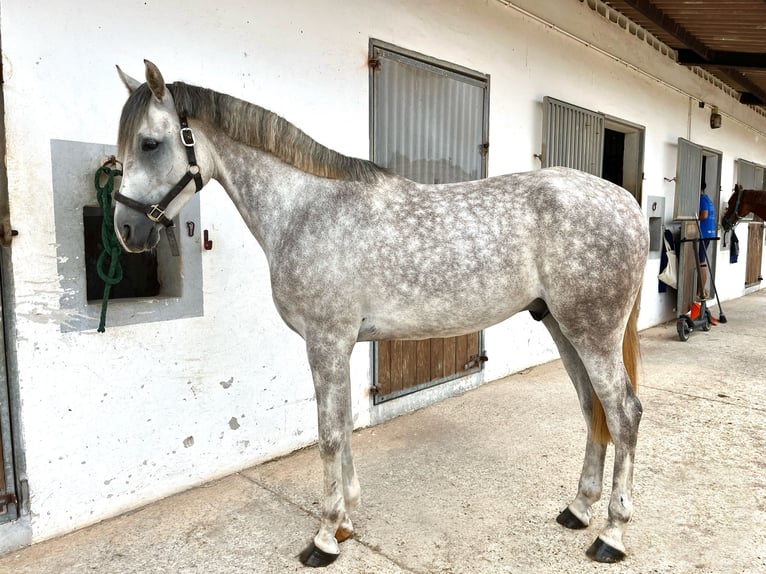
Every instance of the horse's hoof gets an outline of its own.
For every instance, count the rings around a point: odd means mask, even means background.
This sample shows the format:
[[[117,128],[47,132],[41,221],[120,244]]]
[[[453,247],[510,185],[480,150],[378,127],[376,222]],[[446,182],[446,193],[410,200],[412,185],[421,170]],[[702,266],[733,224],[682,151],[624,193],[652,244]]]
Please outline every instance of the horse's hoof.
[[[563,526],[569,529],[578,530],[587,528],[588,524],[584,523],[575,515],[571,511],[568,506],[557,516],[556,521]]]
[[[625,553],[611,546],[598,537],[587,551],[586,553],[588,557],[595,561],[602,563],[615,563],[621,561],[626,556]]]
[[[353,530],[348,529],[340,527],[342,528],[338,528],[335,534],[335,538],[338,543],[342,543],[353,536]]]
[[[299,554],[299,558],[302,564],[309,567],[325,567],[334,562],[338,558],[339,554],[333,554],[325,552],[315,546],[313,542]]]

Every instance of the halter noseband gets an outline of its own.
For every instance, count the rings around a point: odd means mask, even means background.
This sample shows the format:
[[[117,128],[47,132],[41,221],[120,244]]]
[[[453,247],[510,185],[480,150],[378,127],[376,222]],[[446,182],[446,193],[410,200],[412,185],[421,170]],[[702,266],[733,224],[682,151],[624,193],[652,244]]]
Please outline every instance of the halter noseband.
[[[173,221],[166,216],[165,212],[169,205],[193,179],[198,193],[202,189],[203,183],[199,167],[197,163],[194,148],[196,142],[192,130],[188,125],[186,118],[183,114],[180,118],[181,127],[180,132],[181,140],[186,150],[188,165],[187,171],[174,187],[173,186],[160,202],[156,204],[148,204],[137,201],[122,194],[118,191],[114,195],[114,200],[145,214],[150,220],[156,223],[161,223],[167,228],[173,227]]]
[[[731,215],[728,217],[723,219],[722,225],[725,230],[732,229],[741,218],[738,213],[740,205],[741,198],[744,190],[744,186],[737,186],[737,196],[735,201],[735,205]]]

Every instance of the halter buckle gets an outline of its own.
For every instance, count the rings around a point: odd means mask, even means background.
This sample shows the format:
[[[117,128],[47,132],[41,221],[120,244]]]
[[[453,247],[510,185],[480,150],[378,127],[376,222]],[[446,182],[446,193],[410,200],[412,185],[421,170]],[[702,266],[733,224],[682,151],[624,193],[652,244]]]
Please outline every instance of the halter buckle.
[[[189,147],[193,147],[196,143],[195,137],[193,132],[190,127],[182,127],[180,131],[181,140],[184,146]]]
[[[156,223],[160,222],[165,216],[165,210],[159,207],[160,206],[156,204],[151,206],[151,209],[146,214],[149,219]]]

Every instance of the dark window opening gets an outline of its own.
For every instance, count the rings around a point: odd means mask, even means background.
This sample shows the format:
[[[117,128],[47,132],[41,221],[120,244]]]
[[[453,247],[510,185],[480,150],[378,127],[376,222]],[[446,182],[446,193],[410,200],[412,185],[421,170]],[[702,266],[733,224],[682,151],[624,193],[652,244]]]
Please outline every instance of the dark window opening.
[[[623,186],[623,182],[625,146],[625,134],[621,132],[606,128],[604,131],[604,143],[603,154],[602,177],[618,185]]]
[[[122,299],[144,297],[153,297],[160,294],[160,284],[158,278],[158,263],[156,250],[137,254],[121,253],[119,260],[123,270],[123,280],[112,286],[109,299]],[[103,250],[103,244],[101,239],[102,213],[100,208],[85,206],[83,212],[87,298],[89,302],[103,299],[105,284],[97,272],[97,262]]]

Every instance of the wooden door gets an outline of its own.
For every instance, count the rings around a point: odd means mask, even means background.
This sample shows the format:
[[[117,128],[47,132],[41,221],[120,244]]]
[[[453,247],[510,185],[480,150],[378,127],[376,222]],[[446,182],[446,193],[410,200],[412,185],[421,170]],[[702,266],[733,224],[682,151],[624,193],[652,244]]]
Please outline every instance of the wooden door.
[[[6,270],[6,265],[10,260],[9,250],[0,255],[0,523],[8,522],[19,517],[16,493],[16,485],[11,424],[10,388],[8,383],[5,353],[5,330],[2,305],[4,298],[2,292],[4,281],[3,274]],[[9,230],[11,226],[10,212],[8,198],[8,187],[7,174],[4,170],[0,170],[0,223],[0,234],[6,225]],[[6,155],[6,137],[4,121],[4,90],[0,85],[0,165],[5,165]]]
[[[2,267],[5,261],[0,258],[0,523],[7,522],[18,518],[18,505],[16,493],[16,485],[11,424],[10,388],[8,384],[7,373],[5,365],[5,329],[3,324],[2,301]]]
[[[16,485],[11,426],[11,416],[10,391],[5,364],[5,330],[3,322],[2,303],[2,268],[4,261],[0,257],[0,523],[11,521],[18,518],[18,503],[16,493]]]
[[[745,282],[745,287],[750,287],[758,285],[762,280],[762,251],[764,240],[763,220],[755,216],[755,220],[748,225],[748,246],[746,263]]]
[[[6,455],[4,447],[5,438],[2,426],[0,426],[0,522],[6,521],[4,519],[8,519],[15,518],[15,516],[10,517],[9,513],[8,502],[15,501],[15,497],[11,500],[9,494],[7,494],[8,486],[5,475],[5,463]]]
[[[375,162],[415,181],[423,183],[447,183],[481,178],[486,176],[486,145],[488,114],[488,78],[476,72],[430,59],[378,41],[372,41],[370,54],[372,98],[372,156]],[[374,400],[375,404],[481,370],[481,332],[458,337],[417,341],[381,341],[374,346]]]
[[[697,263],[699,258],[699,246],[695,241],[699,236],[698,226],[696,221],[685,220],[680,222],[681,226],[679,242],[675,249],[678,254],[678,272],[677,301],[676,308],[678,316],[688,314],[695,300],[698,287]]]
[[[476,332],[464,336],[413,341],[403,340],[379,341],[377,349],[377,380],[376,391],[381,400],[413,392],[460,376],[464,376],[479,370],[481,363],[479,350],[480,340],[480,333]]]

